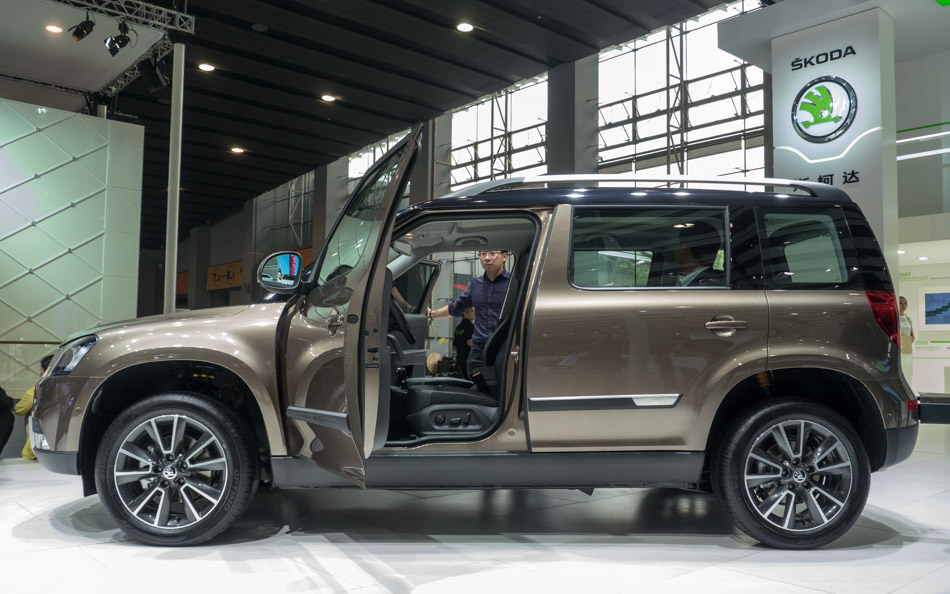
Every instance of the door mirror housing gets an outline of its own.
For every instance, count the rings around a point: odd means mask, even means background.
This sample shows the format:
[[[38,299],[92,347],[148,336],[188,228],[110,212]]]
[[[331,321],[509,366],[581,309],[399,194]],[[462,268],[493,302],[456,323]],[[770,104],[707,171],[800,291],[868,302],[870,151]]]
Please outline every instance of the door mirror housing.
[[[275,252],[263,260],[259,267],[257,277],[259,284],[268,291],[282,293],[294,293],[301,282],[302,265],[302,257],[298,252]]]

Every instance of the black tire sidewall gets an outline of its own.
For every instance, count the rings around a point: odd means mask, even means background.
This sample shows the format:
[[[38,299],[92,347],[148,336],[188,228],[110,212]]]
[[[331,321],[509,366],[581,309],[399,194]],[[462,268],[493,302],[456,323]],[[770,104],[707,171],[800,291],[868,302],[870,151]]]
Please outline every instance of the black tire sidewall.
[[[167,546],[178,546],[201,543],[220,534],[243,510],[252,495],[258,479],[257,466],[249,439],[250,432],[241,418],[232,410],[219,402],[197,394],[176,392],[152,396],[136,403],[121,413],[110,425],[103,437],[96,457],[95,478],[100,499],[112,517],[129,536],[149,544]],[[184,414],[201,423],[213,433],[227,454],[228,462],[228,481],[223,499],[212,513],[192,526],[172,530],[149,527],[132,516],[121,501],[112,476],[119,447],[133,429],[148,419],[166,414]]]
[[[863,444],[849,422],[829,407],[810,401],[784,399],[765,402],[742,415],[725,435],[716,454],[712,468],[714,489],[719,500],[739,529],[768,546],[790,549],[806,549],[820,547],[833,541],[848,531],[860,516],[867,500],[870,484],[870,466]],[[852,486],[845,507],[832,522],[813,532],[801,533],[786,532],[767,523],[754,508],[746,492],[743,477],[746,459],[757,436],[772,425],[789,420],[805,420],[820,424],[832,431],[842,443],[852,461]]]

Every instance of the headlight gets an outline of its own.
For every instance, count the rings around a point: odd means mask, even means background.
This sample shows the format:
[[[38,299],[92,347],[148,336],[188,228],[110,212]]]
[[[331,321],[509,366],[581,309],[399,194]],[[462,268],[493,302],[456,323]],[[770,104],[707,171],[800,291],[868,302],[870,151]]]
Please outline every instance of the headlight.
[[[48,375],[55,376],[60,376],[69,375],[82,359],[96,343],[99,337],[93,335],[80,338],[68,344],[62,348],[60,354]]]

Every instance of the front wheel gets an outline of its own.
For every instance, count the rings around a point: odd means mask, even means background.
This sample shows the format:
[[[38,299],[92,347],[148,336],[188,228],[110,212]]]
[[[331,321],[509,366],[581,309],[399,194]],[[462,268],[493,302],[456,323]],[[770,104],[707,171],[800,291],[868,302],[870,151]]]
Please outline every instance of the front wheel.
[[[256,490],[259,470],[250,430],[232,409],[215,400],[188,393],[169,393],[149,397],[131,406],[117,417],[104,435],[97,454],[95,474],[97,488],[105,508],[128,535],[147,544],[182,546],[204,542],[223,532],[244,509]]]
[[[866,453],[853,428],[841,415],[824,405],[798,400],[775,400],[762,403],[746,412],[732,425],[715,455],[713,463],[713,482],[716,494],[736,525],[744,532],[769,546],[790,549],[805,549],[819,547],[834,541],[848,530],[861,514],[868,496],[870,481],[870,468]]]

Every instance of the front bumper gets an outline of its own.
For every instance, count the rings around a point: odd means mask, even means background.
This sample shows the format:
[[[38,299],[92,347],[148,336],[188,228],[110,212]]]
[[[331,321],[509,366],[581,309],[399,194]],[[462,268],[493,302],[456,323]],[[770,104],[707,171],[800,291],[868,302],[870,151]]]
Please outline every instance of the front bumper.
[[[55,452],[47,450],[34,450],[37,459],[43,467],[52,472],[64,474],[80,475],[78,464],[78,452]]]
[[[51,450],[40,422],[36,417],[28,417],[29,438],[33,451],[41,465],[48,470],[54,473],[80,475],[78,463],[78,451],[55,451]]]

